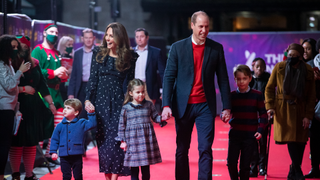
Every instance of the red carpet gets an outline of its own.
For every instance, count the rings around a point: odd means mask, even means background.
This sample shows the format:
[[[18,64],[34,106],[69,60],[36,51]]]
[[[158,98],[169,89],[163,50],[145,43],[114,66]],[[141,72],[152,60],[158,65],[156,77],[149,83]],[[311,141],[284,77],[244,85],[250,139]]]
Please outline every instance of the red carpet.
[[[165,127],[161,128],[157,125],[155,125],[155,129],[159,144],[163,161],[162,163],[151,166],[151,180],[174,180],[175,158],[175,134],[174,121],[172,118]],[[220,180],[225,180],[230,179],[228,173],[226,163],[228,143],[228,131],[229,125],[223,123],[218,117],[216,120],[215,138],[213,146],[213,154],[214,158],[213,167],[213,179]],[[277,180],[286,179],[289,168],[290,160],[286,145],[275,145],[273,138],[271,142],[268,175],[268,180]],[[84,160],[84,166],[83,171],[84,179],[104,179],[104,174],[99,173],[97,149],[93,148],[87,152],[87,156]],[[190,164],[190,180],[197,180],[198,164],[197,137],[196,129],[194,129],[189,156]],[[309,156],[309,144],[307,144],[302,166],[303,173],[308,173],[311,167]],[[63,179],[60,168],[54,170],[53,174],[48,174],[42,177],[41,180]],[[120,177],[119,180],[129,180],[130,176],[126,177]],[[252,179],[263,180],[264,176],[260,176],[257,178],[249,178]]]

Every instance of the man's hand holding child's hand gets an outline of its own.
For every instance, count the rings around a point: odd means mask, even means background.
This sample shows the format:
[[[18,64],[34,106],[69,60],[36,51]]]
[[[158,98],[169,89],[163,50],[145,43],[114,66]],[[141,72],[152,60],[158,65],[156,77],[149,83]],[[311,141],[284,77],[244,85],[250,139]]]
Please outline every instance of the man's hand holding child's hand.
[[[122,141],[120,145],[120,148],[124,150],[122,151],[125,151],[126,153],[127,149],[127,143],[123,141]]]
[[[257,132],[256,132],[254,136],[255,136],[256,140],[258,140],[262,137],[261,133]]]
[[[51,156],[52,160],[54,160],[54,161],[58,159],[58,155],[55,153],[54,152]]]

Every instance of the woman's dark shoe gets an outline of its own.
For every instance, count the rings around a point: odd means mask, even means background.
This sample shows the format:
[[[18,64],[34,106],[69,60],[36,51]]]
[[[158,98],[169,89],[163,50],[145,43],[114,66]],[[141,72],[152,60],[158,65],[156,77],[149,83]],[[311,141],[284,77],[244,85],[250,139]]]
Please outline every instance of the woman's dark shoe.
[[[296,168],[298,167],[294,168],[295,174],[295,180],[305,180],[305,178],[302,172],[301,167]]]
[[[38,179],[34,173],[33,174],[31,177],[25,177],[24,180],[41,180],[39,179]]]
[[[12,174],[12,180],[20,180],[20,172],[16,172]]]
[[[295,173],[293,168],[291,164],[290,166],[289,173],[288,172],[287,180],[295,180]]]
[[[318,170],[316,170],[312,168],[308,174],[303,177],[308,178],[320,178],[320,171]]]

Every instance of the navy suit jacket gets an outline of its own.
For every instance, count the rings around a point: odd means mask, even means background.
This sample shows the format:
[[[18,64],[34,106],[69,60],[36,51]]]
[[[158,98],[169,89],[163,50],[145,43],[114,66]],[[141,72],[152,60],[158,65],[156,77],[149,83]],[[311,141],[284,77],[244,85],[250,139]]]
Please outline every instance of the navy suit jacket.
[[[194,76],[194,63],[192,43],[191,36],[187,38],[177,42],[172,45],[169,54],[163,80],[163,106],[170,106],[174,117],[181,118],[185,113],[191,91],[193,86]],[[202,79],[206,100],[214,118],[216,115],[216,93],[214,80],[216,73],[223,104],[223,109],[231,109],[230,88],[223,49],[222,45],[212,40],[207,38],[205,44],[204,56],[202,68]]]
[[[82,64],[83,60],[83,51],[84,53],[83,47],[81,47],[77,49],[74,54],[74,58],[72,67],[72,71],[71,76],[69,82],[68,92],[68,96],[70,95],[74,95],[75,98],[78,98],[78,95],[81,87],[82,79],[82,74],[83,68]]]
[[[148,45],[148,52],[146,68],[145,74],[146,78],[146,82],[147,90],[149,97],[153,100],[159,99],[160,95],[160,94],[159,90],[162,83],[165,67],[165,61],[162,59],[161,54],[161,50],[158,48]],[[158,78],[158,74],[159,72],[160,79]],[[136,48],[133,49],[136,51]]]

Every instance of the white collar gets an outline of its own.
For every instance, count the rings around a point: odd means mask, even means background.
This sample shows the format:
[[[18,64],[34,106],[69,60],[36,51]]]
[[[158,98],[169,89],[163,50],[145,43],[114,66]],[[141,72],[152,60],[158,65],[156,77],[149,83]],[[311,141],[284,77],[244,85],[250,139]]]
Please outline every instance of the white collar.
[[[251,88],[250,87],[249,85],[248,88],[245,92],[240,92],[238,87],[237,89],[237,93],[245,93],[249,92]]]
[[[194,35],[191,36],[192,42],[196,45],[202,45],[206,42],[204,41],[203,43],[197,44],[194,39],[193,36]]]

